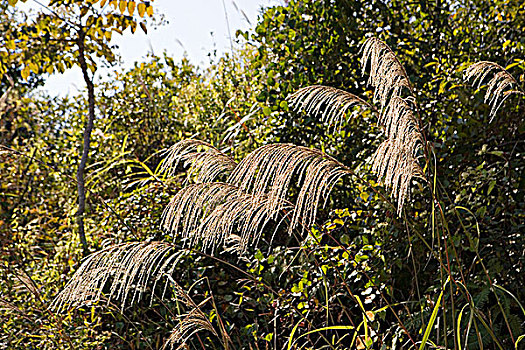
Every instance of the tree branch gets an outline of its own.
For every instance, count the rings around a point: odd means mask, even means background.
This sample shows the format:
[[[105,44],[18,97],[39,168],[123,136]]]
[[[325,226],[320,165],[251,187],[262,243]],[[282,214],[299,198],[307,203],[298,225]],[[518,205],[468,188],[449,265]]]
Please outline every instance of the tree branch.
[[[78,59],[85,83],[86,83],[88,95],[88,119],[87,119],[83,135],[83,147],[82,154],[77,172],[78,204],[77,221],[79,232],[79,237],[84,250],[84,254],[88,254],[88,248],[84,226],[85,201],[86,201],[85,191],[84,174],[89,152],[91,132],[94,126],[95,112],[95,107],[94,86],[92,78],[88,75],[88,69],[85,56],[85,40],[86,34],[81,28],[78,32],[78,43],[79,55]]]

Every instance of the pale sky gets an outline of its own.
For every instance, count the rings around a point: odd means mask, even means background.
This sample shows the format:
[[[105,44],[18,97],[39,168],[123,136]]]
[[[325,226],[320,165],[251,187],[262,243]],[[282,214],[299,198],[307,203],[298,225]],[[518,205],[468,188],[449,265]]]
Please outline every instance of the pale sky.
[[[234,40],[236,29],[247,30],[253,28],[257,21],[261,7],[266,7],[281,4],[283,0],[158,0],[154,0],[153,5],[156,13],[162,13],[169,23],[155,30],[148,28],[148,35],[144,34],[139,27],[133,35],[128,29],[124,35],[114,34],[112,43],[119,46],[118,52],[121,56],[123,63],[123,67],[131,67],[135,61],[140,61],[151,49],[160,56],[164,50],[178,62],[186,54],[192,63],[204,66],[210,63],[207,54],[216,49],[219,56],[226,52],[230,51],[230,34]],[[52,95],[74,94],[85,86],[79,68],[68,69],[64,74],[57,74],[48,78],[43,89],[48,91]],[[30,9],[37,10],[41,7],[32,0],[17,6],[26,11]],[[102,75],[102,79],[106,79],[108,70],[103,70],[96,75]],[[229,22],[230,32],[227,25],[224,7],[225,6]]]

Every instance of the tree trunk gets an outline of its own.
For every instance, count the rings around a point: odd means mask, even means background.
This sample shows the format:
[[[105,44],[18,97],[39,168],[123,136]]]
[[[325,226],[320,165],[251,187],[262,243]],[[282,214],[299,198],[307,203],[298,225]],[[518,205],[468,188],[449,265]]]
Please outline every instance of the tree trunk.
[[[84,227],[85,199],[86,201],[84,178],[84,174],[89,152],[91,133],[94,125],[95,113],[95,107],[94,84],[88,73],[88,69],[85,56],[85,34],[81,28],[78,33],[78,42],[79,56],[78,58],[83,77],[87,87],[88,97],[88,118],[84,129],[82,154],[77,171],[78,209],[77,214],[76,213],[80,240],[85,254],[88,252],[88,247]]]

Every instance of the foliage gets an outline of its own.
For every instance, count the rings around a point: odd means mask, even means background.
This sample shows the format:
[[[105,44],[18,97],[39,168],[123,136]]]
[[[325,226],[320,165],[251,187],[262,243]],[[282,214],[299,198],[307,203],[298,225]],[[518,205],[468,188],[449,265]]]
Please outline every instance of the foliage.
[[[254,33],[241,33],[252,46],[220,59],[204,71],[184,61],[176,63],[169,57],[151,57],[97,87],[98,112],[87,181],[89,207],[86,225],[91,249],[97,251],[124,242],[164,240],[181,251],[164,299],[161,288],[143,291],[149,296],[132,307],[96,304],[59,313],[46,308],[81,264],[79,241],[72,224],[75,207],[73,168],[77,163],[82,126],[78,115],[87,113],[87,101],[81,96],[59,99],[26,94],[33,86],[23,81],[17,64],[10,65],[15,85],[9,94],[10,122],[2,125],[1,144],[25,155],[0,150],[2,269],[0,294],[2,329],[1,341],[11,347],[73,348],[161,348],[178,325],[189,315],[211,326],[186,340],[191,348],[394,348],[425,347],[421,340],[448,348],[519,348],[523,328],[523,234],[525,171],[523,154],[524,108],[522,95],[512,94],[494,115],[484,96],[493,73],[479,86],[463,79],[474,62],[492,61],[508,71],[523,89],[524,74],[524,12],[520,1],[405,2],[407,1],[295,1],[263,11]],[[343,163],[360,177],[347,177],[337,184],[324,209],[319,207],[316,223],[302,235],[273,234],[273,226],[263,234],[258,246],[249,246],[244,256],[228,251],[215,255],[182,248],[180,239],[160,230],[161,212],[186,179],[196,180],[177,167],[173,178],[159,173],[160,151],[181,140],[190,138],[203,139],[238,162],[259,146],[273,142],[290,142],[309,148],[316,147]],[[308,85],[323,84],[349,92],[372,104],[374,94],[359,71],[359,48],[368,32],[387,42],[406,70],[418,106],[429,152],[424,172],[431,183],[412,186],[411,196],[400,218],[378,179],[370,172],[370,157],[383,138],[373,109],[350,108],[343,118],[332,124],[312,112],[293,111],[287,96]],[[296,197],[299,188],[291,188],[288,194]],[[33,73],[29,78],[36,82],[42,77]],[[317,112],[326,112],[327,106],[321,105]]]
[[[18,27],[11,27],[9,31],[4,32],[2,58],[8,58],[7,62],[14,62],[21,70],[21,74],[24,79],[28,78],[31,74],[62,72],[74,65],[80,65],[79,54],[79,45],[83,41],[84,51],[88,53],[87,64],[90,70],[94,72],[98,63],[96,58],[100,58],[111,64],[115,61],[115,54],[110,43],[113,33],[121,33],[128,28],[133,32],[137,29],[138,18],[153,15],[153,8],[148,2],[124,1],[94,1],[72,0],[53,0],[45,7],[47,13],[43,11],[38,13],[35,19],[25,22],[19,22]],[[7,67],[4,59],[0,65],[0,75],[6,74]],[[138,24],[146,31],[145,19]],[[13,6],[18,2],[8,1]]]

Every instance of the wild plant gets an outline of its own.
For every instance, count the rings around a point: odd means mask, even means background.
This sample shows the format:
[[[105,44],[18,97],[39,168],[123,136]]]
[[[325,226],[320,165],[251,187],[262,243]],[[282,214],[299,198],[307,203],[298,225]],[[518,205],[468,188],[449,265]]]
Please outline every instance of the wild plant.
[[[220,339],[221,345],[228,349],[231,342],[222,321],[218,319],[219,331],[201,310],[202,304],[213,301],[212,296],[197,304],[171,277],[178,260],[186,252],[215,253],[221,249],[242,256],[258,245],[262,237],[273,239],[275,234],[316,237],[311,229],[316,223],[318,208],[326,203],[333,188],[342,177],[349,176],[377,191],[368,181],[333,157],[318,150],[290,144],[270,144],[261,146],[239,161],[205,141],[187,139],[167,149],[158,174],[166,177],[175,177],[183,164],[187,169],[186,185],[175,194],[162,215],[162,227],[167,234],[178,238],[188,250],[182,250],[176,244],[167,242],[145,242],[123,243],[92,254],[85,260],[53,304],[56,309],[89,304],[104,300],[119,300],[122,306],[136,302],[148,291],[155,291],[157,284],[164,284],[164,293],[169,288],[188,309],[165,345],[184,344],[200,330],[207,330]],[[462,271],[453,265],[460,260],[452,242],[438,187],[433,147],[426,137],[416,91],[405,69],[393,51],[384,41],[372,37],[365,40],[361,49],[362,73],[369,73],[368,83],[375,91],[371,102],[343,90],[318,85],[302,88],[287,99],[297,112],[305,111],[337,129],[354,107],[374,113],[384,138],[367,164],[395,203],[397,217],[405,223],[408,232],[415,232],[438,262],[441,289],[431,309],[420,316],[427,318],[421,326],[421,337],[418,343],[382,293],[388,308],[392,311],[412,347],[438,346],[430,340],[440,309],[444,313],[442,322],[452,321],[451,331],[455,348],[466,348],[471,330],[475,329],[479,346],[483,343],[478,327],[484,328],[498,348],[504,348],[481,310],[469,293]],[[490,104],[492,118],[508,96],[515,94],[524,94],[516,79],[500,66],[490,62],[480,62],[468,67],[465,77],[480,85],[490,72],[497,72],[489,82],[485,100]],[[415,180],[429,192],[431,207],[429,221],[430,234],[438,247],[434,247],[425,240],[425,234],[405,215]],[[352,344],[360,342],[369,347],[372,314],[367,314],[359,298],[347,289],[363,312],[363,321],[357,326],[326,327],[325,329],[346,329],[355,332]],[[485,273],[513,342],[520,341],[513,334],[507,311],[496,291],[499,287]],[[470,317],[465,330],[461,330],[462,318],[468,309]],[[296,329],[292,329],[288,345],[290,349]],[[447,317],[447,302],[453,313]],[[446,348],[449,335],[443,337]],[[476,249],[480,264],[484,262]]]

